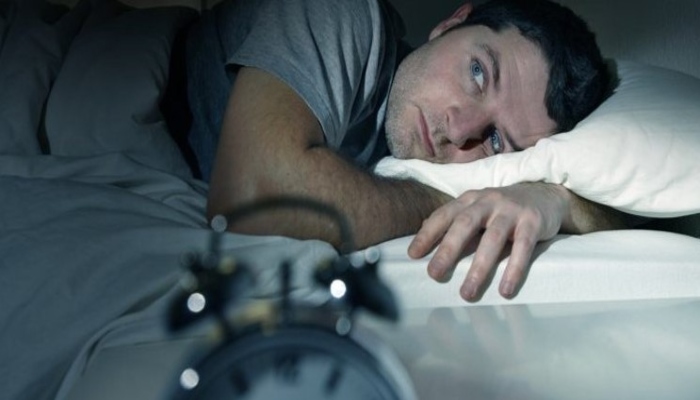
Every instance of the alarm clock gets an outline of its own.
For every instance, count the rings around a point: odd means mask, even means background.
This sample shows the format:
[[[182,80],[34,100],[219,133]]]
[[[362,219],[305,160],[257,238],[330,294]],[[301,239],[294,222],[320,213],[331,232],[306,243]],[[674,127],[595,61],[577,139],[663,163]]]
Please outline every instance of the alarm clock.
[[[194,351],[173,377],[168,399],[177,400],[243,399],[248,400],[292,399],[329,399],[414,400],[416,395],[407,371],[392,349],[356,318],[358,313],[366,313],[394,322],[399,318],[398,307],[390,288],[378,277],[379,251],[371,248],[361,252],[351,252],[315,266],[312,282],[325,297],[323,302],[306,303],[290,297],[291,262],[282,262],[279,266],[279,297],[266,299],[256,299],[246,295],[255,285],[255,275],[252,269],[212,250],[206,257],[193,257],[181,285],[181,293],[173,300],[167,320],[170,328],[175,334],[207,318],[215,321],[206,346]],[[221,235],[226,225],[218,220],[214,235]]]

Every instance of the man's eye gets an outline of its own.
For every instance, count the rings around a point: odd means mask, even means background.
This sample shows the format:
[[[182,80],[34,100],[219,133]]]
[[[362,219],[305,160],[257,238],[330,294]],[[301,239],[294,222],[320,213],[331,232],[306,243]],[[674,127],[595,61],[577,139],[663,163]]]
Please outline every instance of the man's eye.
[[[494,154],[499,154],[503,152],[503,145],[502,140],[497,129],[492,129],[494,130],[490,133],[489,138]]]
[[[480,89],[483,89],[484,81],[484,73],[483,69],[481,65],[478,61],[472,61],[470,68],[472,77]]]

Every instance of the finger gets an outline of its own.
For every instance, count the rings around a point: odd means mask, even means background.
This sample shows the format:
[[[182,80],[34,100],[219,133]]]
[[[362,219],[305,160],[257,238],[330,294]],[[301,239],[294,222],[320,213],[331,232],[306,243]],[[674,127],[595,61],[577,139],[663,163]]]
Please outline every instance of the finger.
[[[465,249],[479,230],[482,222],[471,214],[462,213],[456,218],[444,236],[437,250],[428,264],[427,270],[430,277],[439,282],[446,282],[450,280],[458,262],[461,258]]]
[[[430,217],[423,221],[423,224],[409,245],[408,252],[409,257],[416,259],[423,257],[434,250],[451,225],[453,216],[456,212],[456,204],[448,204],[433,212]]]
[[[513,240],[513,244],[510,256],[499,286],[499,291],[502,296],[506,298],[511,298],[515,296],[518,290],[522,285],[529,269],[530,260],[534,251],[537,241],[538,227],[532,224],[521,224],[516,229]]]
[[[462,286],[460,290],[461,297],[468,301],[474,301],[478,300],[487,281],[492,279],[495,268],[513,228],[511,222],[504,218],[496,218],[492,222],[486,229],[480,241],[471,266]]]
[[[474,191],[467,191],[458,198],[444,205],[433,212],[423,223],[420,229],[411,242],[408,249],[408,255],[412,258],[419,258],[423,257],[434,250],[453,222],[455,217],[466,210],[476,199]]]
[[[410,258],[417,259],[424,257],[436,248],[440,240],[445,234],[447,227],[433,226],[427,227],[428,220],[426,220],[421,228],[414,237],[409,245],[407,252]]]

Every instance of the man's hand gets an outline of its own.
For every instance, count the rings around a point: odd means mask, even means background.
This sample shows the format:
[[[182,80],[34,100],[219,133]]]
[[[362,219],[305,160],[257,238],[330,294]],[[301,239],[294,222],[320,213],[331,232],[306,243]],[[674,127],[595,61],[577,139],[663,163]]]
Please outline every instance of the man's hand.
[[[499,263],[502,253],[508,242],[512,242],[512,250],[499,287],[500,294],[507,298],[513,297],[524,281],[533,251],[537,242],[551,239],[561,230],[579,233],[616,227],[605,218],[607,211],[601,212],[604,207],[594,205],[576,196],[561,186],[541,183],[524,183],[506,187],[466,192],[458,198],[438,209],[427,219],[409,247],[408,254],[413,258],[423,257],[439,246],[428,265],[428,273],[434,279],[441,282],[450,280],[457,263],[465,253],[476,246],[474,258],[460,291],[461,296],[468,301],[477,301]],[[591,217],[600,217],[606,220],[600,223],[590,223]]]

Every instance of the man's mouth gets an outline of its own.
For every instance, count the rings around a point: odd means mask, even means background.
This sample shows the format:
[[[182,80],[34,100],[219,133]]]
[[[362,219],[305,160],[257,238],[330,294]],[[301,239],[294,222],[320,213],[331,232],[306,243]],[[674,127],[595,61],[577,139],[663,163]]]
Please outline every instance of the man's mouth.
[[[421,139],[429,157],[435,157],[435,150],[430,137],[430,133],[425,119],[423,113],[419,109],[419,125],[420,129]]]

